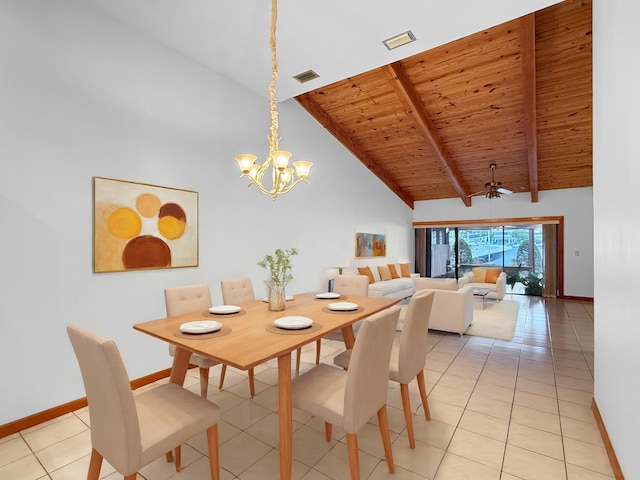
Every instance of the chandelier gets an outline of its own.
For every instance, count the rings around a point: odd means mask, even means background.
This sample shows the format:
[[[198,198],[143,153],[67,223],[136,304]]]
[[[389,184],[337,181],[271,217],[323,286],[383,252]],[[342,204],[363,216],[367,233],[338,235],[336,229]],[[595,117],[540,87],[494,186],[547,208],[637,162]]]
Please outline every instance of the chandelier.
[[[276,38],[277,0],[272,0],[270,41],[272,61],[272,77],[269,89],[271,124],[268,140],[269,144],[269,152],[265,161],[261,164],[255,164],[257,157],[251,154],[240,154],[235,157],[243,176],[249,177],[250,182],[248,186],[254,185],[262,192],[275,200],[278,195],[289,192],[295,185],[301,181],[309,183],[308,176],[313,163],[306,161],[292,161],[295,170],[287,165],[292,154],[291,152],[280,150],[278,135],[278,115],[275,98],[275,88],[278,72],[276,54]],[[263,178],[271,168],[271,188],[264,185]]]

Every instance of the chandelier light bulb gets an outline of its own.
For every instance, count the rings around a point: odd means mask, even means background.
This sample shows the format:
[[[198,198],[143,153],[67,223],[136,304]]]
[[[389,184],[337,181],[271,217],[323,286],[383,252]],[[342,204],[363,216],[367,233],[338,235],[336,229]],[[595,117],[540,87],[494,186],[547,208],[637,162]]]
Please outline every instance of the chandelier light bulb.
[[[288,165],[289,159],[292,155],[292,153],[285,151],[274,151],[270,153],[274,162],[274,166],[280,170],[284,170]]]
[[[254,163],[257,158],[255,155],[247,154],[236,155],[235,159],[238,163],[239,167],[243,174],[247,174],[253,169]]]

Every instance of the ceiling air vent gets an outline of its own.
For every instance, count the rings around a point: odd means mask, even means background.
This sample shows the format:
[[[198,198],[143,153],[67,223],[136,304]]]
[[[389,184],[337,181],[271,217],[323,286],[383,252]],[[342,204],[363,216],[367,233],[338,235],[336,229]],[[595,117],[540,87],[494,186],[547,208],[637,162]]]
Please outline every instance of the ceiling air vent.
[[[317,73],[312,70],[308,70],[306,71],[293,76],[293,78],[297,80],[300,83],[305,83],[309,81],[319,77]]]
[[[383,42],[387,49],[391,50],[412,42],[416,40],[414,35],[410,30],[385,40]]]

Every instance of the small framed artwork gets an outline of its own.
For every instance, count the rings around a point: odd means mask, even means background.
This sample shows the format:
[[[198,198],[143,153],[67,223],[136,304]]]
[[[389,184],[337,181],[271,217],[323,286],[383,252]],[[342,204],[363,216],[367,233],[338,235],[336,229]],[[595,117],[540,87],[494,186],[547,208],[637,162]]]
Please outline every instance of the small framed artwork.
[[[386,242],[384,234],[377,234],[356,232],[355,245],[355,258],[376,257],[382,257],[386,256]]]
[[[199,253],[198,246],[198,212],[198,192],[133,182],[98,177],[94,177],[94,269],[95,273],[198,266]]]

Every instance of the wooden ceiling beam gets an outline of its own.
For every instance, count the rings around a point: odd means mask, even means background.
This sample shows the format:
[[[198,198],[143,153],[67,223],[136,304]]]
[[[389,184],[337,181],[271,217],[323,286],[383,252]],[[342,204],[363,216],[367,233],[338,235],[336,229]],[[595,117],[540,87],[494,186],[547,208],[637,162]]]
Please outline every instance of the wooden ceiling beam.
[[[537,137],[536,81],[535,25],[535,12],[520,18],[521,28],[521,60],[523,72],[523,99],[524,117],[525,137],[529,177],[529,185],[532,203],[538,202],[538,195],[539,191],[538,178]]]
[[[387,75],[394,89],[405,105],[407,109],[413,117],[419,129],[427,141],[432,147],[444,171],[455,190],[463,202],[467,207],[471,207],[471,199],[467,190],[463,187],[461,178],[455,167],[454,163],[435,127],[427,114],[417,93],[413,87],[402,67],[399,61],[394,63],[381,67],[382,71]]]
[[[314,100],[310,94],[306,93],[295,97],[295,100],[311,115],[337,140],[355,156],[378,178],[412,209],[414,209],[414,199],[410,196],[391,179],[387,176],[386,172],[373,161],[369,159],[365,148],[357,142],[341,128],[339,124]]]

